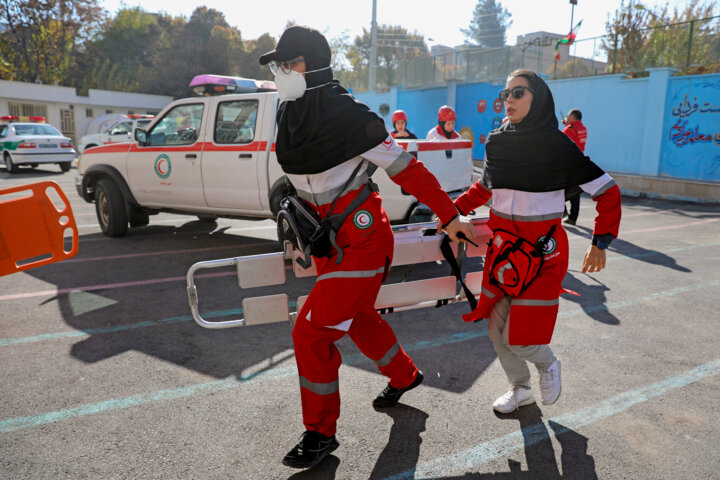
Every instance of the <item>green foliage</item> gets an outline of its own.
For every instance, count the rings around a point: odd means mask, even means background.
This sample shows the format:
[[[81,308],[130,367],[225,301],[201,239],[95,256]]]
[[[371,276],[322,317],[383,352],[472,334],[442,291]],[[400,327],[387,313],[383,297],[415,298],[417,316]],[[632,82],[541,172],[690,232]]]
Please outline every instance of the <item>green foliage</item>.
[[[380,25],[377,32],[377,58],[376,62],[377,82],[377,89],[387,88],[397,84],[397,76],[403,74],[398,67],[416,59],[431,57],[422,35],[408,32],[405,28],[398,26]],[[337,77],[344,81],[347,85],[363,89],[367,87],[369,71],[369,62],[371,47],[371,34],[369,30],[363,29],[363,34],[355,38],[353,44],[346,48],[346,58],[350,65],[350,70],[335,71]],[[339,49],[344,48],[336,42],[334,48]]]
[[[0,0],[0,50],[3,54],[0,70],[1,78],[11,78],[16,81],[54,83],[66,84],[70,78],[80,52],[84,46],[104,26],[105,16],[103,9],[97,5],[97,0]]]
[[[720,70],[720,23],[717,18],[711,18],[715,13],[715,3],[693,0],[681,8],[676,8],[671,12],[668,5],[656,11],[650,9],[640,2],[622,3],[614,18],[606,24],[607,36],[603,41],[603,48],[608,56],[608,71],[623,72],[636,76],[641,75],[645,68],[667,66],[677,68],[681,74],[704,73]]]
[[[256,40],[244,41],[239,30],[229,25],[222,12],[203,6],[197,8],[189,18],[149,13],[139,7],[121,9],[114,18],[108,19],[96,0],[0,0],[0,78],[19,81],[32,82],[39,78],[43,83],[55,82],[78,87],[79,91],[86,94],[89,89],[99,89],[161,94],[179,97],[190,95],[189,83],[193,76],[206,73],[264,79],[270,78],[269,69],[258,64],[259,55],[275,47],[275,40],[266,34]]]
[[[501,47],[505,45],[506,38],[505,36],[507,28],[512,25],[511,14],[500,3],[493,0],[479,0],[474,10],[472,19],[468,28],[460,30],[469,40],[472,43],[482,47],[489,48]]]

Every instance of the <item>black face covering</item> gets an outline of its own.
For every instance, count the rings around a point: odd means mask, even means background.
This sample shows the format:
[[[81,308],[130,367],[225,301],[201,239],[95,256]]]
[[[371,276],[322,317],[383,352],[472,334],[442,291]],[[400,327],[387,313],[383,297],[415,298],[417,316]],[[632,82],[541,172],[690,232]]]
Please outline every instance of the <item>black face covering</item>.
[[[293,101],[286,101],[280,105],[277,118],[278,130],[276,145],[277,158],[284,172],[295,174],[313,174],[323,172],[371,149],[383,142],[389,136],[383,120],[365,105],[359,102],[333,78],[331,68],[306,74],[307,89],[302,97]],[[318,70],[329,67],[330,59],[309,54],[305,55],[307,71]]]
[[[559,130],[552,95],[546,83],[538,76],[534,74],[530,76],[521,75],[529,81],[529,86],[535,91],[528,115],[518,125],[507,122],[489,134],[486,144],[486,152],[487,158],[484,170],[483,181],[488,188],[506,188],[530,192],[544,192],[569,189],[568,194],[580,192],[577,186],[592,181],[605,173],[579,150],[573,141]]]

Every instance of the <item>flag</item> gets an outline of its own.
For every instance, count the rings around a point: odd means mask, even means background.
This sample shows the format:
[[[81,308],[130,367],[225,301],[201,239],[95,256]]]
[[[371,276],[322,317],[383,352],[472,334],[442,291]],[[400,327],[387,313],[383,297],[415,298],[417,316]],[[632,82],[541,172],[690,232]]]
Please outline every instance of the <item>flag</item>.
[[[582,22],[581,19],[576,26],[571,30],[569,34],[564,37],[560,38],[556,43],[555,48],[555,60],[560,60],[559,47],[561,44],[565,44],[570,45],[575,41],[577,33]]]

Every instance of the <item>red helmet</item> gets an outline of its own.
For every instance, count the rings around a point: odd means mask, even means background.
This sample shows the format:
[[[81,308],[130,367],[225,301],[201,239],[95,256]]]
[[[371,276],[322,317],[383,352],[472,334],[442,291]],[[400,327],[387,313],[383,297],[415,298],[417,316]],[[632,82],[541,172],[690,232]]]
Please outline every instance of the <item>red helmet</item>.
[[[406,113],[402,110],[397,110],[393,112],[392,119],[391,119],[393,124],[397,121],[401,120],[408,121],[408,117]]]
[[[455,111],[451,107],[444,105],[439,109],[438,114],[438,120],[441,122],[451,121],[455,121],[456,117]]]

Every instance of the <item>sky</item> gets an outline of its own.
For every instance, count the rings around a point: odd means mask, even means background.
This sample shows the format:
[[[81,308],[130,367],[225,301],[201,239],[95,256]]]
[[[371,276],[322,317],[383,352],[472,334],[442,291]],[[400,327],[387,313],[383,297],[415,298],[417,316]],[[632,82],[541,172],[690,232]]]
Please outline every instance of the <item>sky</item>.
[[[261,1],[237,0],[233,1],[205,0],[100,0],[101,5],[113,15],[122,6],[132,7],[141,6],[148,12],[165,12],[171,15],[189,17],[195,8],[202,5],[223,12],[229,24],[238,28],[244,39],[254,39],[266,32],[278,39],[289,20],[318,29],[330,39],[346,33],[351,40],[362,33],[363,26],[369,30],[372,16],[372,0],[355,0],[350,2],[341,0],[283,0]],[[459,29],[468,27],[478,0],[377,0],[377,24],[398,25],[425,36],[427,43],[431,46],[437,44],[452,46],[461,45],[466,39]],[[500,0],[501,4],[511,12],[513,22],[507,32],[507,45],[514,45],[518,35],[538,31],[566,34],[570,31],[571,7],[569,0]],[[574,10],[574,24],[582,19],[583,23],[578,33],[578,39],[605,35],[605,23],[620,6],[621,0],[578,0]],[[690,0],[642,0],[647,7],[664,6],[683,8]]]

